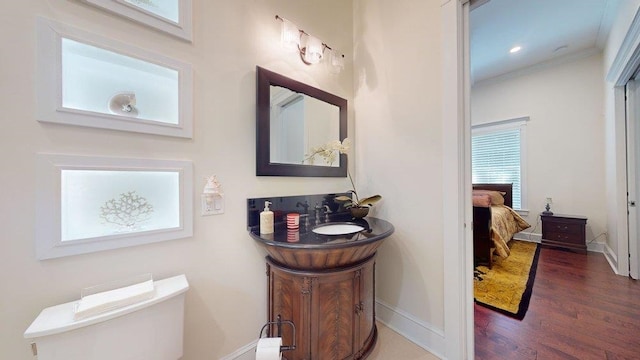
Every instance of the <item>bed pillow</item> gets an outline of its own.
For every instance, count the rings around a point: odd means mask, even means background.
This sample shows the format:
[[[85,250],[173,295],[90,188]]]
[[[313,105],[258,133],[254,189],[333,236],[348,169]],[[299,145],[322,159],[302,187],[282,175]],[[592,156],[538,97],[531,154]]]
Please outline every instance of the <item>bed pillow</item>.
[[[479,195],[487,195],[490,197],[491,205],[504,205],[504,198],[502,192],[498,191],[488,190],[483,190],[477,189],[479,190],[473,190],[473,194],[474,196]]]
[[[490,207],[491,205],[491,198],[489,194],[474,194],[473,197],[473,206],[476,207]]]

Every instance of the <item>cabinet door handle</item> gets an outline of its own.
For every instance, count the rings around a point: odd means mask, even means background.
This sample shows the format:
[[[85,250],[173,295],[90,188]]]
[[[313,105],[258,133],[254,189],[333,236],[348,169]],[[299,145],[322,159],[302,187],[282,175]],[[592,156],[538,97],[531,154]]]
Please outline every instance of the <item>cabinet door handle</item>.
[[[359,302],[359,303],[355,305],[355,314],[358,315],[364,311],[364,306],[363,302]]]

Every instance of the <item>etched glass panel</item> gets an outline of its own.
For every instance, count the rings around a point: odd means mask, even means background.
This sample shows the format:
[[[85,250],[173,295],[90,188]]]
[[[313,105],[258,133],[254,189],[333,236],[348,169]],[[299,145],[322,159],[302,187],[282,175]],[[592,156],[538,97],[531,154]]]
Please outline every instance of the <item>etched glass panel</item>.
[[[180,224],[180,172],[174,171],[61,170],[61,242],[164,229],[178,228]]]
[[[114,115],[130,121],[145,120],[170,124],[179,124],[179,71],[169,68],[66,38],[62,38],[62,107],[65,108]]]
[[[179,22],[179,0],[122,0],[123,2],[159,17],[172,22],[177,23]]]

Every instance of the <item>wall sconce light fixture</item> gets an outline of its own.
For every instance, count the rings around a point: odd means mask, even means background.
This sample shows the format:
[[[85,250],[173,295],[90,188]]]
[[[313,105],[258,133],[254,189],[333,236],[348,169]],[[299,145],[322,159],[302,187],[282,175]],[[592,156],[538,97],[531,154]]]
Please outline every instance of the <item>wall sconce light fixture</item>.
[[[328,53],[328,65],[331,72],[336,74],[340,72],[344,69],[344,55],[340,54],[318,38],[307,33],[290,21],[281,17],[276,14],[275,19],[282,21],[281,40],[282,47],[286,50],[293,52],[298,52],[302,61],[307,65],[318,64],[325,58],[325,53]]]
[[[301,34],[297,26],[289,20],[281,18],[276,15],[276,18],[282,20],[281,40],[281,44],[284,49],[290,52],[295,52],[299,51]]]

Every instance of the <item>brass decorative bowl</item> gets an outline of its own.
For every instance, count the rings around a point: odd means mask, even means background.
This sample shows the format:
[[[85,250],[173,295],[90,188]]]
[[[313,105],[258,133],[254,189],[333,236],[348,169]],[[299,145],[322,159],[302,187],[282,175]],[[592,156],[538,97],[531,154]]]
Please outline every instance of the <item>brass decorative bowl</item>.
[[[349,209],[352,216],[357,219],[363,218],[367,215],[369,211],[369,207],[352,207]]]

